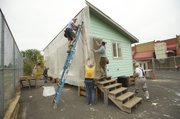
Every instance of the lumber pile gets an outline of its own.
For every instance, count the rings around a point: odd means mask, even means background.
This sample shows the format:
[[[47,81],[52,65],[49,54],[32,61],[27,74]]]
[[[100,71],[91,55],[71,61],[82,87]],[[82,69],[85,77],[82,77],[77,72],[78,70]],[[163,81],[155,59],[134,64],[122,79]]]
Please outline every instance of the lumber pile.
[[[19,92],[10,102],[7,110],[6,111],[3,119],[17,119],[18,118],[19,106],[20,108],[19,104],[20,94]]]

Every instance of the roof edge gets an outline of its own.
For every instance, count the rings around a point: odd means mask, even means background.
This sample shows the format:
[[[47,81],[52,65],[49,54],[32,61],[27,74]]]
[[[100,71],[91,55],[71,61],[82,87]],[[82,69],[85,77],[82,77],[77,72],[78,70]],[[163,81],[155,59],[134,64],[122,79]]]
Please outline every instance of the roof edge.
[[[123,34],[129,38],[130,38],[130,39],[132,43],[136,43],[140,41],[139,40],[125,29],[120,25],[108,16],[105,14],[100,10],[93,5],[89,2],[86,0],[85,0],[87,5],[101,15],[105,18],[110,22],[115,25],[118,29],[122,31]]]

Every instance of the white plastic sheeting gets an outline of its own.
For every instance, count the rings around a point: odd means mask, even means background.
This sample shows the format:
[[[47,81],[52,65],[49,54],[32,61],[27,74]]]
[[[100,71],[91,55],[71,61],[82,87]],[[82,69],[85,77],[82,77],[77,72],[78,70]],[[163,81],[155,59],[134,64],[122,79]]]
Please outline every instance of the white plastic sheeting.
[[[43,86],[43,95],[44,97],[51,96],[55,94],[55,90],[54,86]]]
[[[75,53],[66,81],[66,83],[73,85],[79,86],[83,86],[84,84],[84,68],[86,59],[89,57],[92,59],[93,59],[93,54],[91,51],[92,42],[90,41],[88,28],[89,20],[89,9],[90,8],[86,7],[80,11],[77,15],[76,17],[79,24],[81,24],[83,20],[84,23],[81,31],[80,38],[79,38],[75,49],[76,49]],[[45,65],[48,67],[49,67],[48,75],[54,78],[60,78],[62,73],[64,64],[67,57],[67,50],[68,44],[67,40],[64,36],[64,33],[65,27],[50,43],[44,50]]]

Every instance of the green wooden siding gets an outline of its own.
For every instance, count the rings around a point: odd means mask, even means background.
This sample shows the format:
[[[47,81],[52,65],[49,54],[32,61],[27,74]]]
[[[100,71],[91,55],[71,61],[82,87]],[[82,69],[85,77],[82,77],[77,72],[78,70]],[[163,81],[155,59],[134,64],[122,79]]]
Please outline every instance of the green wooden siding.
[[[102,39],[106,41],[107,42],[106,47],[106,52],[110,62],[111,63],[107,65],[107,71],[108,75],[110,75],[114,77],[121,76],[128,76],[133,74],[132,57],[131,47],[131,43],[129,39],[128,39],[120,33],[111,27],[111,26],[104,22],[100,19],[94,15],[90,14],[90,36],[93,37]],[[122,54],[122,58],[118,59],[114,59],[113,56],[112,46],[112,42],[113,42],[116,41],[120,43],[121,50]]]

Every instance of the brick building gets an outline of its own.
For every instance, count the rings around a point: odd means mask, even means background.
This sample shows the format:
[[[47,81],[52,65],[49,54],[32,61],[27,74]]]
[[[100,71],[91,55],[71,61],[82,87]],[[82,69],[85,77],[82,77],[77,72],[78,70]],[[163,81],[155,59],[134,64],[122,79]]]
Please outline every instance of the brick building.
[[[138,44],[132,47],[132,53],[133,61],[135,62],[139,62],[142,67],[146,70],[148,71],[154,69],[154,68],[159,69],[165,69],[167,70],[172,69],[174,70],[180,63],[180,35],[176,35],[176,36],[177,37],[163,40],[154,41]],[[165,44],[164,54],[166,57],[159,59],[158,58],[160,57],[157,57],[157,52],[155,51],[155,47],[157,47],[157,43],[158,44],[161,43]]]

